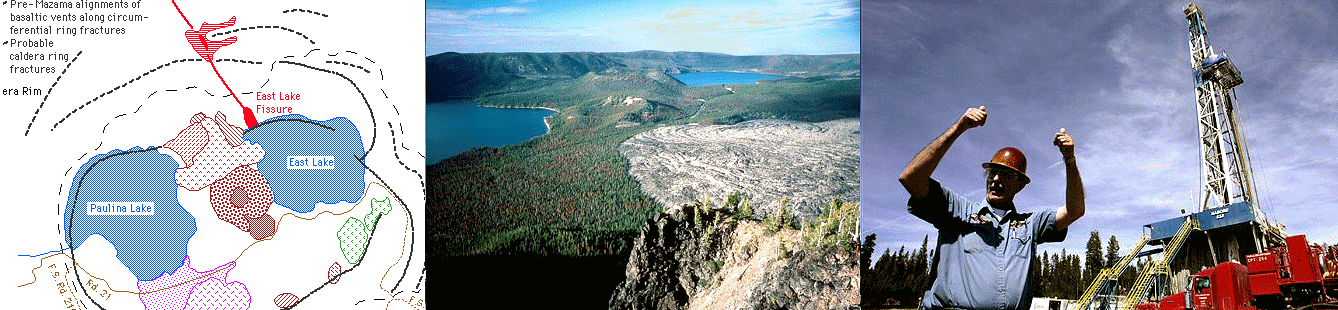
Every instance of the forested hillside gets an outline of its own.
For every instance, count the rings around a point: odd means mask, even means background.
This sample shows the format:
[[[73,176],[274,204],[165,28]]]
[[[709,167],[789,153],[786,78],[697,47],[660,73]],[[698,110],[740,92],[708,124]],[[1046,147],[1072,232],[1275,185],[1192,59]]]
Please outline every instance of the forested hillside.
[[[774,83],[686,86],[662,69],[637,60],[635,68],[624,63],[630,59],[655,60],[660,65],[686,68],[737,71],[783,68],[816,72],[827,70],[858,68],[858,55],[804,56],[736,56],[702,53],[639,52],[635,53],[446,53],[428,57],[428,98],[469,98],[487,107],[541,107],[559,111],[546,119],[550,132],[524,142],[500,148],[474,149],[428,167],[428,228],[432,255],[459,256],[516,253],[571,256],[626,255],[632,238],[648,218],[662,208],[639,190],[637,181],[628,174],[628,161],[617,152],[617,145],[632,136],[658,126],[694,123],[731,124],[753,119],[782,119],[815,122],[859,116],[859,74],[786,79]]]

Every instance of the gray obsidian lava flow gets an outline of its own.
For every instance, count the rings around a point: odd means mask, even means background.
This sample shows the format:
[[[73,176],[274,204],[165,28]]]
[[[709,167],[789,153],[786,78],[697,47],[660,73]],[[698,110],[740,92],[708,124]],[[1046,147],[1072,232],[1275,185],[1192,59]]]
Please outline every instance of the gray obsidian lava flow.
[[[723,197],[736,189],[752,198],[752,204],[762,217],[776,210],[778,201],[788,197],[791,210],[798,216],[809,218],[816,217],[831,199],[838,198],[844,201],[859,201],[859,119],[845,119],[819,123],[773,120],[755,120],[732,125],[683,125],[658,128],[637,135],[620,144],[618,150],[630,163],[629,173],[639,181],[641,190],[667,207],[696,201],[708,196],[716,207],[721,205]]]

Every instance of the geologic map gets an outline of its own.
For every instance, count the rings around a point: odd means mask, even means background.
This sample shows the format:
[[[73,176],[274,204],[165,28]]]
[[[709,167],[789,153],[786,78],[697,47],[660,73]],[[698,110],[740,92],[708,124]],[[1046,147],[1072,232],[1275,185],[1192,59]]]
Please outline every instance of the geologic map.
[[[12,197],[4,263],[0,270],[9,309],[425,309],[423,95],[422,4],[417,2],[352,4],[317,1],[69,1],[11,0],[0,3],[6,14],[0,45],[6,56],[0,94],[6,108],[0,133],[8,146],[6,192]]]

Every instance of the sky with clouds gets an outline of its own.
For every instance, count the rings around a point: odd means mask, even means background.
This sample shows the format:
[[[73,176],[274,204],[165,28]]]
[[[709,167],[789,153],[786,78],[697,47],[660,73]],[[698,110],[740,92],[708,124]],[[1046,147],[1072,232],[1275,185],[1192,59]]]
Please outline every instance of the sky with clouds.
[[[426,4],[426,51],[428,55],[451,51],[456,52],[569,52],[573,51],[620,52],[647,50],[711,52],[739,55],[818,54],[856,53],[860,50],[859,27],[860,5],[858,0],[759,0],[725,1],[696,0],[682,1],[567,1],[535,0],[459,1],[428,0]]]
[[[932,226],[906,212],[908,195],[895,179],[914,154],[940,134],[969,107],[985,105],[989,114],[987,124],[964,133],[947,154],[932,177],[967,198],[983,199],[984,182],[979,166],[1002,146],[1015,146],[1027,153],[1032,181],[1016,198],[1022,212],[1058,208],[1063,202],[1064,174],[1058,149],[1051,144],[1054,132],[1063,126],[1073,137],[1086,192],[1087,214],[1071,226],[1067,241],[1039,246],[1041,251],[1082,253],[1090,231],[1099,230],[1104,245],[1113,233],[1126,251],[1142,232],[1142,225],[1178,216],[1182,208],[1194,212],[1199,206],[1200,178],[1195,106],[1188,47],[1188,24],[1181,9],[1188,2],[1182,1],[1023,2],[864,1],[861,8],[862,102],[862,180],[863,234],[877,233],[876,258],[885,248],[917,250],[926,235],[932,245],[937,233]],[[1227,50],[1245,82],[1236,88],[1238,113],[1251,156],[1261,205],[1271,220],[1286,224],[1288,234],[1307,234],[1313,242],[1338,243],[1338,195],[1338,92],[1338,31],[1338,2],[1260,1],[1199,1],[1215,50]]]

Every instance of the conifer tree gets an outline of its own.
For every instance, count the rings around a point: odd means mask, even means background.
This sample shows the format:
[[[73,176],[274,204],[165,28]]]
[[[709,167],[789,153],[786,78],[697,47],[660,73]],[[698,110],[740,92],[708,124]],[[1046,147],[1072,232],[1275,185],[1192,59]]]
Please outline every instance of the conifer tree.
[[[1078,285],[1085,288],[1093,282],[1098,274],[1104,267],[1104,260],[1101,241],[1098,230],[1090,232],[1090,237],[1086,245],[1086,250],[1084,260],[1084,267],[1082,271],[1082,276]]]

